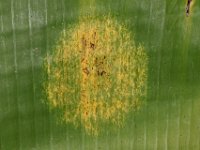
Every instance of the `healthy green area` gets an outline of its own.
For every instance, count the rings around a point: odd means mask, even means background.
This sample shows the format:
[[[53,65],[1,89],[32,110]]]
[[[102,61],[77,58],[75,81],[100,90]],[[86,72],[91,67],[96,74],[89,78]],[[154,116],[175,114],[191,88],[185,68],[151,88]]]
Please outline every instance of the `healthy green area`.
[[[200,22],[199,14],[200,8],[200,2],[196,0],[192,8],[192,13],[187,19],[185,15],[185,9],[186,1],[156,0],[145,0],[141,1],[133,0],[98,0],[96,3],[96,8],[99,13],[103,15],[110,12],[115,15],[118,21],[126,22],[128,29],[133,34],[136,44],[142,43],[147,51],[149,61],[148,68],[148,79],[147,104],[138,112],[129,115],[125,127],[114,132],[110,130],[104,134],[96,138],[86,135],[83,129],[76,129],[70,125],[67,126],[57,123],[54,113],[50,113],[47,106],[43,104],[41,99],[45,99],[42,92],[42,84],[43,60],[48,52],[54,47],[60,32],[63,28],[72,23],[76,23],[79,19],[79,1],[73,0],[33,0],[12,0],[8,1],[2,0],[0,2],[0,119],[0,149],[5,150],[21,149],[27,150],[35,149],[39,150],[52,149],[84,149],[88,150],[99,149],[178,149],[200,149],[200,121],[199,117],[200,109],[200,96],[199,92],[200,84],[200,47],[199,43],[200,39],[200,30],[199,26]],[[88,6],[85,2],[84,5],[82,13],[88,13]]]

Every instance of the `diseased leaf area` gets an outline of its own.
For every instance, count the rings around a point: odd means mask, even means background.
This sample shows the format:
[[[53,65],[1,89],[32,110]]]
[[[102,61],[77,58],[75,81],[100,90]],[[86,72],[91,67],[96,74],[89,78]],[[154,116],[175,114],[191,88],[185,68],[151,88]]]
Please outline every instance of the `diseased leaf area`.
[[[135,43],[126,27],[110,17],[105,17],[100,20],[93,17],[87,17],[80,19],[79,23],[63,31],[57,46],[53,51],[52,55],[45,59],[49,60],[46,64],[48,80],[46,82],[46,93],[48,97],[47,100],[51,108],[55,108],[62,109],[63,113],[61,119],[67,123],[73,123],[75,126],[80,124],[84,127],[88,134],[98,135],[100,130],[102,129],[102,124],[112,124],[120,127],[123,125],[127,114],[128,113],[139,108],[146,95],[147,75],[147,56],[142,46],[136,47]]]

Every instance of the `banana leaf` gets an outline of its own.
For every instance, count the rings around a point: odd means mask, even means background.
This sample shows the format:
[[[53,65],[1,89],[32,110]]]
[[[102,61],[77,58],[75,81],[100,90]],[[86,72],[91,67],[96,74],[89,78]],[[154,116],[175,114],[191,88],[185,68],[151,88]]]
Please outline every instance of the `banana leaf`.
[[[90,5],[93,0],[49,0],[0,0],[0,150],[77,150],[81,149],[88,150],[121,150],[172,149],[170,150],[183,149],[199,150],[200,146],[200,120],[199,116],[200,112],[200,49],[200,1],[193,0],[189,6],[190,10],[187,14],[187,1],[155,0],[95,0],[94,4],[99,15],[111,14],[119,21],[125,22],[133,35],[136,44],[142,43],[147,53],[148,59],[148,77],[147,96],[145,104],[137,111],[129,114],[126,119],[124,127],[117,129],[115,132],[107,128],[105,133],[98,136],[92,136],[85,133],[83,128],[74,126],[70,124],[66,125],[58,122],[55,111],[50,111],[48,106],[44,102],[45,98],[43,88],[44,59],[56,45],[59,34],[67,26],[78,22],[81,13],[86,14],[90,14]]]

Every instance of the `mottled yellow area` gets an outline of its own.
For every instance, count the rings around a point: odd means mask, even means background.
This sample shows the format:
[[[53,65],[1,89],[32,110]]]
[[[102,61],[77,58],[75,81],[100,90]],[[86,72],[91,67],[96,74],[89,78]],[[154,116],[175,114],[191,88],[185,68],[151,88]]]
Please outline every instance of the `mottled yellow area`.
[[[102,17],[101,19],[97,19],[94,17],[85,17],[80,19],[78,24],[70,26],[62,32],[61,36],[54,51],[47,59],[46,68],[48,79],[45,85],[48,103],[51,108],[61,109],[62,113],[62,120],[67,123],[71,123],[77,126],[82,126],[88,134],[98,135],[105,125],[110,124],[117,126],[122,126],[128,113],[139,108],[146,93],[147,69],[147,57],[142,45],[136,47],[134,40],[124,24],[121,24],[111,17]]]

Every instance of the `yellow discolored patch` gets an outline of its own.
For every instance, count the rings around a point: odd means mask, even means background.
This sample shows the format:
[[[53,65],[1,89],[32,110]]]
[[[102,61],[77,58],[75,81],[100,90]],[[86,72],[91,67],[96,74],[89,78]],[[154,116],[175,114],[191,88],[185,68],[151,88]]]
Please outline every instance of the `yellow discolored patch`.
[[[118,23],[116,20],[110,17],[104,17],[100,19],[97,19],[93,17],[84,17],[86,18],[81,18],[78,24],[70,27],[63,31],[56,48],[55,48],[53,52],[46,60],[50,60],[45,63],[48,78],[45,87],[47,97],[47,101],[51,108],[57,108],[62,110],[62,120],[67,123],[72,123],[76,126],[83,126],[88,134],[98,135],[105,124],[112,124],[118,126],[122,126],[126,115],[132,110],[134,110],[140,107],[142,99],[146,94],[147,68],[147,56],[142,46],[136,47],[130,33],[123,24]]]

